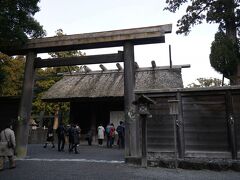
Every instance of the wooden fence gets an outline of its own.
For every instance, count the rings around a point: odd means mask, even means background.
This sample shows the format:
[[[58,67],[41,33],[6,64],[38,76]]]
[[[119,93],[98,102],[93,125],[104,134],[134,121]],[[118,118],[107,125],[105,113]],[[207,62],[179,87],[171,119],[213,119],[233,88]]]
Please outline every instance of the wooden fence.
[[[202,88],[159,90],[136,91],[136,95],[144,94],[157,102],[156,104],[150,106],[150,111],[153,116],[147,120],[147,142],[148,154],[157,153],[162,157],[172,157],[174,154],[174,119],[176,122],[177,148],[178,158],[194,157],[219,158],[229,158],[236,159],[240,157],[240,86],[234,87]],[[179,115],[175,118],[169,114],[169,107],[168,100],[179,100],[178,108],[179,110]]]

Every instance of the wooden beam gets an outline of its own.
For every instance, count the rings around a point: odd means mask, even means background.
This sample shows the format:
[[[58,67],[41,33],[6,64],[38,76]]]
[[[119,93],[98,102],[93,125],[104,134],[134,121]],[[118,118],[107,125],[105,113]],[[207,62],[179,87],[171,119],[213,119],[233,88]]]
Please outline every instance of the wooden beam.
[[[85,71],[85,72],[89,72],[92,71],[89,67],[85,65],[84,67],[83,65],[83,67]]]
[[[123,46],[127,40],[134,45],[146,44],[161,43],[165,43],[165,33],[172,33],[172,24],[165,24],[167,25],[162,25],[146,27],[127,29],[108,31],[89,33],[70,35],[59,36],[43,38],[33,39],[28,40],[24,45],[20,46],[14,45],[14,41],[11,46],[4,46],[0,47],[1,52],[10,55],[25,55],[28,51],[33,51],[36,53],[43,53],[63,51],[76,50],[88,49],[99,48],[112,47]]]
[[[154,70],[156,67],[156,63],[153,59],[153,61],[151,61],[152,67]]]
[[[137,62],[134,62],[134,65],[135,69],[139,69],[139,66]]]
[[[116,63],[116,65],[119,71],[121,71],[123,69],[121,65],[118,63]]]
[[[82,65],[91,64],[110,63],[115,62],[123,62],[123,53],[124,52],[120,51],[116,54],[111,54],[99,55],[83,56],[75,57],[63,58],[59,58],[45,59],[37,58],[34,65],[36,69],[37,68],[49,67],[66,66]]]
[[[101,64],[99,65],[102,70],[103,71],[107,71],[107,68],[103,65]]]

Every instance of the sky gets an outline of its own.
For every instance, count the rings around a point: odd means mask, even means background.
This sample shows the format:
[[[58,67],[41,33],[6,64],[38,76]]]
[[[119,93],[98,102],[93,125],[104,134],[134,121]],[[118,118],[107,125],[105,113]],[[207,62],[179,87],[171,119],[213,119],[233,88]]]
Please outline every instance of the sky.
[[[123,29],[143,27],[169,24],[173,25],[172,33],[165,35],[165,43],[146,45],[139,45],[134,47],[135,53],[135,60],[139,65],[141,67],[151,67],[151,60],[155,60],[157,66],[169,66],[169,45],[171,45],[172,59],[173,65],[181,65],[190,64],[191,67],[182,69],[182,73],[184,86],[194,82],[198,78],[208,78],[212,77],[221,79],[222,75],[216,72],[210,65],[209,57],[211,44],[214,39],[214,35],[217,31],[217,25],[204,23],[193,27],[192,30],[188,36],[176,34],[177,26],[176,28],[177,20],[181,18],[185,11],[185,7],[182,7],[176,14],[162,9],[166,6],[165,0],[86,0],[41,0],[39,6],[41,10],[34,16],[46,31],[48,37],[56,35],[56,29],[62,29],[67,35]],[[117,53],[118,50],[122,50],[122,46],[115,48],[110,48],[87,50],[81,50],[87,55],[98,54]],[[116,69],[116,65],[111,64],[104,65],[109,69]],[[89,66],[93,69],[100,70],[99,66]],[[46,55],[39,55],[42,57],[46,57]]]

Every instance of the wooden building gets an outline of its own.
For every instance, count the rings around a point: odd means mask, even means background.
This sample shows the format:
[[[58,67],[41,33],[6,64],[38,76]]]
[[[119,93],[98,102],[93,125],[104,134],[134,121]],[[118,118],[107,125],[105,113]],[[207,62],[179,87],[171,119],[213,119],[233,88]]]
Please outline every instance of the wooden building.
[[[111,121],[116,127],[120,120],[124,120],[124,72],[122,68],[121,70],[116,70],[94,71],[73,74],[71,75],[66,75],[49,89],[43,96],[43,100],[49,102],[58,101],[56,102],[66,101],[70,102],[70,120],[75,123],[78,123],[85,134],[90,128],[95,129],[101,123],[105,126]],[[183,87],[183,83],[181,73],[181,68],[186,66],[173,66],[172,68],[166,67],[137,68],[135,76],[136,82],[136,89],[139,90],[159,89],[172,88],[179,88]]]

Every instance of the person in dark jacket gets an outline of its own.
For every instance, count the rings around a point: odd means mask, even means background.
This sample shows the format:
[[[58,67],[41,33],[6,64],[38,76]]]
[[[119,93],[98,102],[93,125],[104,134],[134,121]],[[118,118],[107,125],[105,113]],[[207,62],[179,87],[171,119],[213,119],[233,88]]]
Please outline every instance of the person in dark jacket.
[[[80,128],[76,125],[74,125],[72,132],[71,130],[72,135],[71,135],[73,139],[72,140],[72,145],[70,151],[71,152],[72,152],[74,148],[75,154],[79,154],[78,153],[77,147],[80,142]]]
[[[91,146],[92,145],[93,135],[93,130],[90,129],[87,134],[86,139],[88,141],[88,145]]]
[[[71,125],[68,129],[67,132],[69,144],[69,148],[68,149],[70,153],[72,150],[73,143],[74,137],[74,126],[72,123]]]
[[[48,143],[51,143],[52,144],[52,148],[55,148],[54,141],[54,131],[52,126],[49,126],[48,129],[47,133],[47,137],[45,145],[42,147],[46,148]]]
[[[64,151],[65,142],[65,138],[66,130],[63,124],[61,123],[60,123],[56,131],[58,138],[58,151]]]
[[[120,124],[118,126],[116,130],[118,134],[118,144],[119,148],[124,148],[124,145],[125,141],[124,143],[125,133],[125,128],[123,122],[124,121],[120,121]]]

